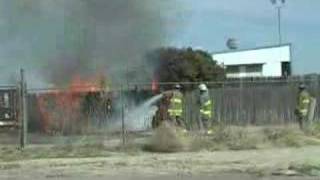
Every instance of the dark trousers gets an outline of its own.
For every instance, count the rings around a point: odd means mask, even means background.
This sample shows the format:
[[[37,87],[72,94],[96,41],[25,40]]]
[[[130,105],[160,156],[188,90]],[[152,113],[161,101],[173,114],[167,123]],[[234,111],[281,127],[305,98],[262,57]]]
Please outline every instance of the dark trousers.
[[[298,116],[297,120],[298,118],[299,128],[302,130],[304,130],[307,122],[307,117],[303,116]]]
[[[200,115],[199,119],[198,124],[200,130],[206,130],[210,128],[212,124],[211,119],[210,119],[206,117],[204,117]]]
[[[170,122],[175,125],[180,127],[184,127],[185,125],[184,124],[181,116],[170,116]]]

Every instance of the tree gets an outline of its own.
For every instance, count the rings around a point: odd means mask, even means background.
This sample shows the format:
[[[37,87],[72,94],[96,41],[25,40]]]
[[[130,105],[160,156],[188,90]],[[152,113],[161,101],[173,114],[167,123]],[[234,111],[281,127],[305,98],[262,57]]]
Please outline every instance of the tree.
[[[160,48],[155,50],[148,54],[147,58],[149,62],[153,63],[155,66],[154,72],[155,76],[159,82],[203,82],[223,80],[225,76],[224,68],[217,63],[208,52],[201,50],[195,50],[191,48],[182,48],[182,49],[170,47],[168,48]]]

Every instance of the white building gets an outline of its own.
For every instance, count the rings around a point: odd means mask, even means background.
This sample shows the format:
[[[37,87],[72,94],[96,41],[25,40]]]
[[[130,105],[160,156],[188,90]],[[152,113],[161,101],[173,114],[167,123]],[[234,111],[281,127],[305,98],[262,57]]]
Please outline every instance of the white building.
[[[255,49],[236,50],[213,53],[212,56],[218,63],[223,65],[226,69],[226,74],[228,78],[254,77],[277,77],[291,75],[291,44],[284,44],[286,45],[273,46],[254,48]]]

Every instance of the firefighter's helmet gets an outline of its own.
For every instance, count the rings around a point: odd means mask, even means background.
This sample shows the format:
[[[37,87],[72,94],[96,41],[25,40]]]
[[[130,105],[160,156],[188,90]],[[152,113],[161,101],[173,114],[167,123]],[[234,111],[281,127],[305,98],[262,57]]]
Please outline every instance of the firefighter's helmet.
[[[306,85],[304,83],[300,83],[299,85],[299,89],[302,90],[306,89]]]
[[[176,89],[180,90],[182,88],[180,84],[177,84],[173,87]]]
[[[199,87],[200,90],[203,91],[207,91],[208,89],[206,85],[204,84],[200,84]]]

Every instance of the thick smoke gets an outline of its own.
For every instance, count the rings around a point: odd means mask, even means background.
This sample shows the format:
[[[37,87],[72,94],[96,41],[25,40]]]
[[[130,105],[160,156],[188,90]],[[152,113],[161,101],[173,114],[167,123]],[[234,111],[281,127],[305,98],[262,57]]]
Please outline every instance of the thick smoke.
[[[105,74],[109,80],[118,83],[124,81],[129,74],[130,79],[142,81],[149,78],[144,71],[149,71],[151,67],[145,67],[143,57],[146,51],[165,44],[169,34],[166,21],[167,7],[174,7],[172,0],[70,0],[0,0],[0,43],[1,83],[11,81],[21,67],[26,69],[29,85],[36,87],[52,84],[61,85],[68,83],[75,76],[89,77],[99,73]]]

